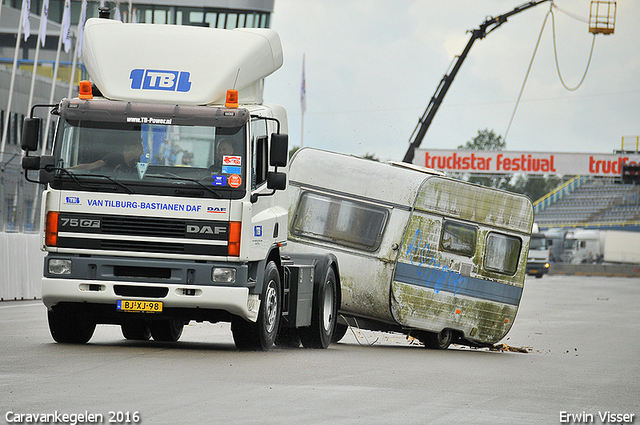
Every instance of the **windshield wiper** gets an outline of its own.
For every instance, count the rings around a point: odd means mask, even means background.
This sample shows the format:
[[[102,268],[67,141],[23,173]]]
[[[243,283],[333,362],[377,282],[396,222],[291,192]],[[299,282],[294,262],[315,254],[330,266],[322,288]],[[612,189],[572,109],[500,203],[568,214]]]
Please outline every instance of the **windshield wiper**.
[[[77,176],[90,177],[97,177],[104,178],[126,190],[129,194],[133,194],[135,192],[131,188],[124,184],[106,175],[96,174],[90,173],[92,174],[84,174],[86,173],[79,174],[71,172],[65,168],[55,168],[56,171],[60,171],[64,173],[70,177],[76,184],[82,188],[90,189],[94,189],[94,187],[89,186],[82,183],[77,179]]]
[[[197,184],[201,187],[207,190],[213,194],[219,199],[223,199],[222,195],[217,192],[212,188],[204,184],[199,180],[191,178],[176,175],[172,173],[166,172],[166,175],[154,174],[145,174],[145,177],[149,177],[161,179],[172,180],[176,180],[192,182]]]

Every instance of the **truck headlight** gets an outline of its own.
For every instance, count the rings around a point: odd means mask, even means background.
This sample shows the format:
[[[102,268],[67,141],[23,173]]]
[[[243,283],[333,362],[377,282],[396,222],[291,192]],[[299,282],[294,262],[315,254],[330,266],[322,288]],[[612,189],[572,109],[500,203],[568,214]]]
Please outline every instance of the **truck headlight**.
[[[236,268],[229,268],[215,267],[212,271],[212,281],[216,283],[228,283],[232,284],[236,282]]]
[[[48,263],[48,270],[50,274],[63,275],[67,275],[71,274],[72,268],[72,261],[69,259],[50,259]]]

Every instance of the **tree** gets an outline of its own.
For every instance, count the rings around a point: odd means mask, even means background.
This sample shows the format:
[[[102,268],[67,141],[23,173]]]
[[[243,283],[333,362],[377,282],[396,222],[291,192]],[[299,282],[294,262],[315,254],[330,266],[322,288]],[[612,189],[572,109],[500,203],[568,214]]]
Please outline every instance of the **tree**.
[[[502,140],[502,136],[495,134],[494,130],[484,129],[486,130],[478,130],[478,135],[470,141],[467,141],[465,145],[459,145],[457,149],[474,150],[481,150],[500,151],[506,148],[506,142]]]
[[[465,145],[459,145],[457,149],[472,150],[481,150],[502,151],[506,146],[506,142],[503,141],[501,135],[496,135],[494,131],[486,129],[484,130],[478,130],[478,135],[469,141],[467,141]],[[475,176],[471,175],[466,178],[469,182],[478,184],[489,187],[508,190],[508,184],[512,177],[508,175],[502,176]]]
[[[289,160],[293,156],[296,151],[300,149],[300,146],[293,146],[289,151]]]
[[[366,159],[379,162],[380,161],[379,158],[376,157],[374,153],[371,153],[371,154],[367,152],[363,158]]]
[[[474,183],[489,187],[501,189],[528,196],[532,201],[536,201],[566,181],[568,178],[560,176],[548,175],[533,176],[520,174],[510,174],[490,176],[476,175],[465,175],[457,174],[455,177]],[[473,150],[482,150],[501,151],[506,148],[506,142],[502,141],[502,136],[498,135],[492,130],[484,129],[486,130],[478,130],[478,135],[463,145],[458,146],[458,149]]]

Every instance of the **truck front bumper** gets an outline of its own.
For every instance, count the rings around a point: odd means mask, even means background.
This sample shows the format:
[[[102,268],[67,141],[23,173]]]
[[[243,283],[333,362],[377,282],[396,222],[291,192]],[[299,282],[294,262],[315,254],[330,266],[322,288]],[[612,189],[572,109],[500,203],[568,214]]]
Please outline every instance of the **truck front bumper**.
[[[96,281],[77,279],[60,279],[44,277],[42,281],[42,299],[45,306],[49,309],[61,302],[100,304],[112,305],[115,311],[118,300],[132,300],[159,301],[163,303],[163,308],[199,309],[222,310],[250,321],[256,322],[260,304],[259,296],[250,294],[248,287],[211,286],[149,283],[100,280]]]
[[[539,263],[535,262],[537,263],[527,263],[526,270],[526,274],[528,275],[532,275],[537,277],[541,277],[545,274],[548,274],[550,265],[549,263]]]

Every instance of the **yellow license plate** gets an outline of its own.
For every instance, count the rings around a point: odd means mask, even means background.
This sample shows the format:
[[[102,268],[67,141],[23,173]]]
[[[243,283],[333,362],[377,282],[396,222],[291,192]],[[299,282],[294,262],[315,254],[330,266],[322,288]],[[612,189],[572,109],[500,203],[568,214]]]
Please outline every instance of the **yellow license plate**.
[[[139,312],[158,313],[162,312],[163,306],[162,302],[156,301],[147,301],[125,300],[117,300],[117,310],[124,312]]]

